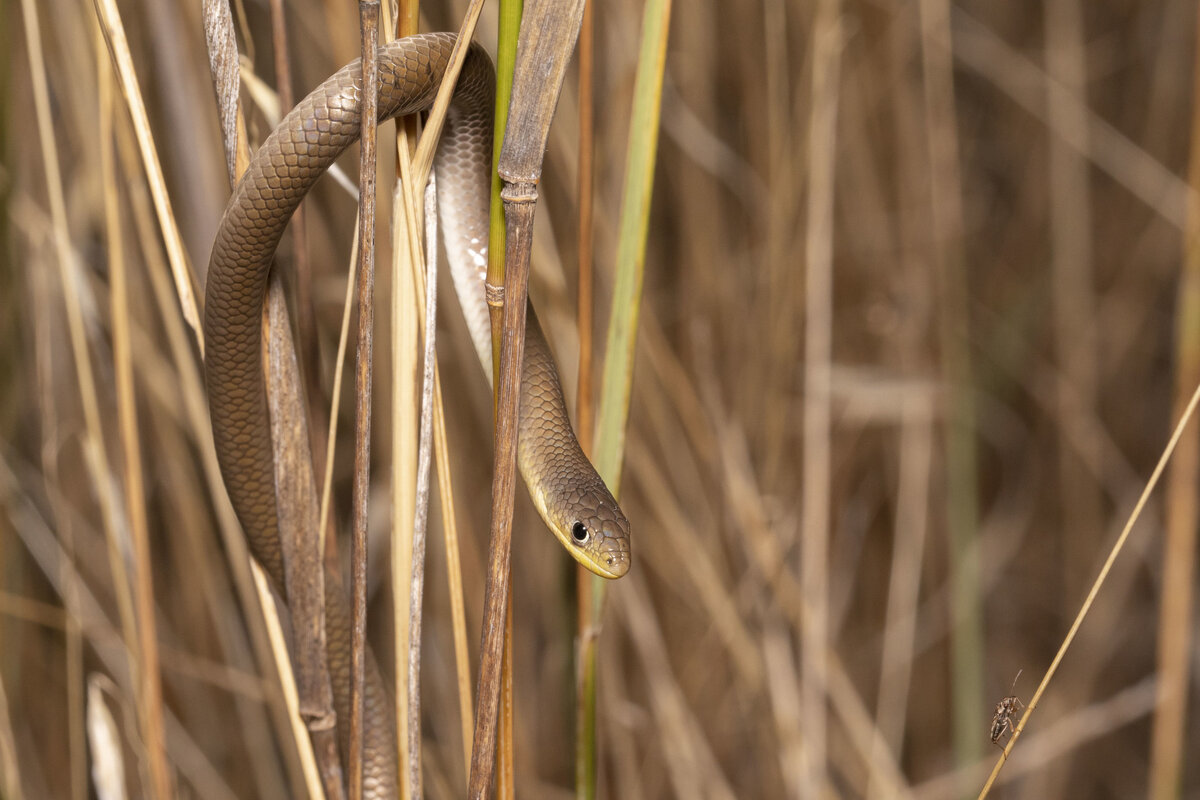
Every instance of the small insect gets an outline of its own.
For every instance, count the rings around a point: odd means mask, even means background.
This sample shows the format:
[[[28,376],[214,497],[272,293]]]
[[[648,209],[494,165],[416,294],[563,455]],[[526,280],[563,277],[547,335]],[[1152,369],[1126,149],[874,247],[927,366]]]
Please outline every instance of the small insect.
[[[1006,730],[1011,734],[1015,732],[1013,718],[1019,709],[1025,706],[1015,694],[1011,694],[997,703],[990,730],[990,738],[992,743],[1002,748],[1004,745],[999,742]],[[1014,679],[1011,691],[1015,690],[1016,683],[1022,671],[1018,671],[1017,675]]]

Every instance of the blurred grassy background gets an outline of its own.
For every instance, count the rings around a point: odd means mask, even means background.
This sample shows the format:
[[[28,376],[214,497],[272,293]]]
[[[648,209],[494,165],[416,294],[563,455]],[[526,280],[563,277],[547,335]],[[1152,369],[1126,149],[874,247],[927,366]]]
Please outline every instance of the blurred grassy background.
[[[1023,669],[1015,693],[1027,700],[1056,650],[1196,381],[1196,316],[1184,314],[1194,212],[1196,7],[1188,1],[827,2],[824,15],[798,0],[676,3],[670,39],[640,341],[621,500],[634,526],[634,573],[610,587],[599,657],[602,797],[957,797],[975,793],[998,754],[987,736],[993,708]],[[81,744],[84,680],[113,712],[136,794],[141,748],[98,496],[113,497],[117,535],[127,536],[115,403],[101,146],[95,9],[85,0],[38,3],[56,151],[62,164],[67,242],[56,239],[40,146],[21,5],[7,0],[0,26],[2,61],[0,228],[0,797],[86,797]],[[130,318],[171,761],[182,797],[288,797],[296,766],[272,719],[278,691],[261,675],[222,547],[223,493],[201,466],[205,429],[190,416],[198,354],[177,346],[181,315],[168,288],[162,243],[123,111],[117,115],[118,205],[130,278]],[[1183,607],[1159,614],[1169,567],[1194,562],[1196,459],[1182,449],[1170,492],[1157,495],[1003,773],[999,797],[1145,797],[1199,797],[1200,748],[1190,570],[1166,589]],[[201,282],[227,190],[198,3],[119,3],[185,251]],[[566,797],[573,782],[573,567],[520,494],[513,557],[517,787],[523,797]],[[491,404],[457,311],[445,311],[440,345],[463,546],[471,653],[477,648],[488,508]],[[573,395],[577,97],[569,77],[548,151],[531,288]],[[597,6],[596,252],[602,304],[610,285],[641,4],[617,0]],[[441,538],[431,535],[425,630],[425,772],[429,796],[458,797],[465,780]],[[306,206],[328,391],[355,206],[327,179]],[[304,93],[359,51],[353,2],[293,2],[288,15],[296,91]],[[387,414],[375,422],[377,540],[372,639],[387,653]],[[101,439],[88,432],[63,300],[79,302],[95,375]],[[266,3],[245,0],[243,53],[267,84],[274,75]],[[337,515],[345,527],[351,464],[347,416],[336,462]],[[464,3],[427,1],[425,30],[457,29]],[[1155,718],[1165,674],[1183,686],[1162,705],[1177,717]],[[262,112],[244,98],[253,142],[268,130]],[[812,280],[828,269],[829,300],[813,304]],[[107,452],[108,473],[97,474],[86,457],[91,446]],[[495,9],[486,9],[478,37],[492,47]],[[389,398],[389,378],[378,369],[379,403]]]

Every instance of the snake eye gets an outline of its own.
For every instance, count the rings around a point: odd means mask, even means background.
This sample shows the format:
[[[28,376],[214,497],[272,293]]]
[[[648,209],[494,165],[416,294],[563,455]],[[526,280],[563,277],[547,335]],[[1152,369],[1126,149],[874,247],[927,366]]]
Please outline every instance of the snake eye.
[[[582,522],[576,521],[572,527],[572,539],[578,544],[583,544],[587,542],[589,538],[589,532],[587,527]]]

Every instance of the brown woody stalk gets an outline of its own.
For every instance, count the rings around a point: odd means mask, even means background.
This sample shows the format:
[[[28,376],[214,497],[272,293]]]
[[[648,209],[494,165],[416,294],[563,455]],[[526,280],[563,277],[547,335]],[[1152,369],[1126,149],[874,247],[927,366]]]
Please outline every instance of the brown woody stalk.
[[[523,360],[528,278],[534,202],[517,202],[506,206],[507,227],[501,352],[496,394],[497,400],[490,539],[478,687],[478,703],[473,741],[468,796],[477,799],[484,797],[490,784],[494,767],[496,730],[506,609],[508,603],[513,505],[515,499],[517,414],[520,383],[520,365]]]
[[[294,212],[289,226],[293,240],[296,313],[299,360],[302,367],[309,403],[316,410],[321,396],[319,377],[319,355],[312,290],[312,271],[307,249],[306,210],[301,206]],[[274,56],[275,80],[281,114],[285,114],[295,105],[290,70],[290,59],[283,0],[269,0],[269,5]],[[323,435],[313,437],[313,464],[323,464]],[[310,416],[317,425],[324,419],[321,413],[315,413]]]
[[[1166,534],[1163,556],[1163,576],[1159,614],[1157,659],[1159,678],[1151,744],[1148,797],[1155,800],[1178,797],[1182,787],[1193,618],[1192,608],[1195,566],[1198,485],[1200,481],[1200,440],[1195,433],[1181,440],[1167,479],[1166,496]],[[1195,193],[1200,184],[1200,83],[1194,86],[1189,182],[1193,190],[1189,197],[1187,220],[1183,238],[1183,262],[1177,295],[1175,350],[1174,404],[1177,415],[1200,378],[1200,204]],[[1200,59],[1198,55],[1195,74],[1200,76]],[[1200,22],[1195,35],[1200,42]]]
[[[356,358],[356,414],[351,555],[351,594],[352,598],[349,757],[349,785],[351,800],[361,800],[363,789],[363,704],[365,679],[367,547],[370,457],[373,320],[376,129],[377,125],[377,72],[376,49],[379,9],[379,0],[359,0],[362,74],[361,139],[360,162],[358,306],[359,318]]]

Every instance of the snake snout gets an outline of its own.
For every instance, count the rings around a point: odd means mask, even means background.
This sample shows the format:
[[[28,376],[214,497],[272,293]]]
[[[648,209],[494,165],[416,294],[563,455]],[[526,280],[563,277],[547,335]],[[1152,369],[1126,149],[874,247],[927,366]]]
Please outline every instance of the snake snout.
[[[609,572],[609,578],[619,578],[627,573],[631,565],[631,557],[627,525],[621,526],[607,521],[601,528],[601,534],[598,550],[600,564]]]

